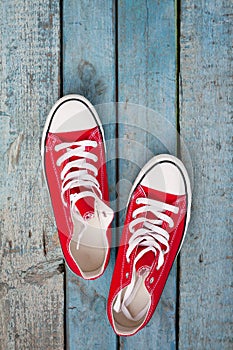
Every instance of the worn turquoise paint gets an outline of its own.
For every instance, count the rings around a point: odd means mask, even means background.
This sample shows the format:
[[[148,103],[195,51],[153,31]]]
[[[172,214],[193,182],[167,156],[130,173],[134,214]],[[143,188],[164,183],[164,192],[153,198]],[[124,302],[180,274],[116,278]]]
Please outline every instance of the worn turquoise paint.
[[[183,0],[181,10],[181,40],[180,119],[180,126],[181,134],[185,139],[191,154],[194,171],[194,189],[193,194],[192,217],[188,234],[181,255],[180,296],[180,333],[179,349],[227,350],[232,349],[233,339],[232,314],[233,306],[232,273],[232,183],[231,175],[232,171],[232,55],[233,30],[232,21],[233,10],[231,1],[199,1],[191,2],[187,0]]]
[[[57,236],[46,187],[41,170],[40,143],[41,134],[46,117],[49,110],[59,96],[59,66],[60,44],[59,38],[60,22],[60,12],[59,3],[55,1],[43,0],[39,1],[35,0],[1,0],[0,5],[1,20],[0,26],[0,155],[0,269],[0,349],[4,350],[17,349],[62,349],[64,344],[64,321],[63,317],[64,297],[63,285],[64,277],[64,269],[61,251]]]
[[[137,1],[133,3],[120,1],[118,5],[118,62],[108,55],[110,49],[112,56],[115,50],[114,35],[114,9],[110,5],[103,9],[95,3],[88,4],[65,1],[63,10],[64,36],[63,68],[64,93],[76,92],[85,94],[94,103],[111,102],[115,97],[115,86],[114,65],[118,64],[118,91],[119,101],[137,103],[156,109],[162,118],[166,118],[176,127],[176,69],[175,10],[174,3],[170,1],[162,3]],[[85,344],[92,346],[96,343],[95,331],[92,337],[87,336],[88,332],[82,333],[82,329],[94,329],[96,324],[106,327],[106,346],[115,346],[116,342],[113,333],[106,325],[105,309],[96,311],[94,307],[89,309],[94,302],[98,294],[95,288],[100,288],[99,294],[106,298],[108,292],[112,269],[110,265],[110,270],[99,281],[91,282],[85,282],[68,273],[67,280],[67,329],[68,343],[71,349]],[[149,115],[143,111],[146,121],[145,126],[148,132],[144,133],[136,129],[139,124],[136,115],[126,120],[135,127],[124,125],[125,116],[122,112],[122,105],[118,107],[119,135],[120,139],[118,143],[120,160],[119,165],[119,178],[116,184],[114,163],[109,168],[110,186],[113,200],[115,195],[115,188],[118,187],[120,207],[125,203],[128,183],[133,181],[138,168],[134,163],[143,166],[149,155],[167,151],[161,143],[150,135],[150,128],[153,128],[153,115]],[[175,312],[176,290],[176,269],[174,268],[169,279],[162,299],[155,316],[147,328],[138,335],[132,338],[120,340],[120,346],[137,349],[146,344],[150,347],[154,344],[163,348],[175,348]],[[145,144],[149,151],[142,154],[135,154],[130,147],[125,147],[124,139],[133,134],[140,144]],[[174,128],[174,133],[169,133],[170,152],[176,153],[176,134]],[[107,127],[107,138],[112,138],[115,131],[113,126]],[[115,115],[108,115],[107,121],[114,121]],[[105,91],[98,92],[98,86],[105,86]],[[123,211],[120,211],[120,223],[123,223]],[[115,149],[111,146],[111,157]],[[100,323],[100,317],[105,321]],[[103,346],[100,337],[99,344]],[[110,22],[112,26],[109,32]]]
[[[119,154],[120,202],[123,209],[127,200],[131,184],[136,177],[141,167],[154,155],[167,151],[166,145],[170,145],[170,152],[176,155],[176,40],[175,5],[174,1],[168,0],[164,1],[120,0],[118,8],[118,89],[119,101],[124,102],[124,108],[120,110],[118,117],[120,123],[119,130],[119,137],[123,139],[119,144]],[[176,266],[173,267],[160,302],[152,319],[148,325],[136,335],[132,337],[120,338],[120,349],[131,349],[135,350],[144,348],[149,349],[175,349],[176,345]],[[155,125],[165,124],[165,146],[153,137]],[[141,107],[137,108],[132,107],[129,103],[135,103],[155,110],[156,114]],[[121,225],[124,221],[124,209],[120,214]],[[166,141],[166,126],[170,131]],[[171,124],[165,123],[164,118],[168,120]]]
[[[154,109],[176,126],[176,91],[175,0],[143,0],[93,1],[63,0],[63,16],[60,21],[59,1],[44,1],[2,0],[0,5],[2,16],[0,27],[1,37],[0,93],[1,139],[1,215],[0,258],[1,262],[0,301],[0,349],[63,349],[64,342],[63,329],[63,291],[66,292],[67,349],[115,349],[119,346],[123,349],[166,349],[228,350],[232,348],[232,293],[231,289],[232,263],[231,233],[232,222],[230,218],[232,201],[230,173],[232,148],[230,123],[232,84],[232,72],[231,49],[233,37],[232,28],[232,2],[228,0],[181,1],[180,72],[179,86],[180,130],[192,156],[195,185],[193,194],[192,221],[181,253],[180,268],[180,285],[179,330],[175,317],[176,281],[174,268],[168,281],[159,306],[150,324],[135,337],[117,339],[108,323],[105,308],[114,261],[114,255],[105,275],[96,281],[86,282],[67,271],[65,291],[63,289],[63,261],[45,184],[40,172],[40,137],[47,114],[60,94],[60,67],[63,72],[63,93],[82,93],[95,104],[114,101],[116,96],[115,84],[118,80],[117,93],[125,108],[123,113],[119,105],[119,135],[118,152],[120,156],[118,185],[120,205],[125,202],[130,183],[151,152],[156,154],[165,150],[161,143],[151,137],[150,133],[156,125],[145,111],[126,118],[131,103],[137,103]],[[115,142],[108,141],[110,192],[113,206],[116,193]],[[103,123],[114,122],[105,126],[107,140],[115,139],[115,112],[113,108],[98,107]],[[138,153],[130,145],[134,138],[147,148]],[[169,126],[169,148],[174,154],[176,139]],[[118,46],[115,40],[115,9],[118,5]],[[143,117],[144,126],[151,131],[146,134],[137,129]],[[60,52],[60,25],[63,29],[63,51]],[[115,52],[118,47],[117,77],[115,77]],[[175,338],[175,327],[179,333],[179,344]],[[63,68],[59,60],[59,53],[62,57]],[[123,223],[123,210],[119,221]],[[125,126],[126,121],[134,126]]]
[[[112,102],[115,100],[115,34],[114,3],[108,0],[103,3],[95,0],[83,1],[65,0],[63,4],[63,94],[76,93],[86,96],[94,105]],[[117,339],[109,324],[106,313],[106,303],[114,262],[114,251],[112,251],[112,257],[107,270],[100,279],[93,281],[84,281],[67,270],[66,281],[66,313],[67,335],[67,346],[69,350],[86,349],[116,349]],[[108,171],[111,201],[115,199],[115,111],[110,105],[110,112],[108,107],[98,106],[100,117],[105,129],[105,136],[108,141],[107,154],[109,161],[107,165]]]

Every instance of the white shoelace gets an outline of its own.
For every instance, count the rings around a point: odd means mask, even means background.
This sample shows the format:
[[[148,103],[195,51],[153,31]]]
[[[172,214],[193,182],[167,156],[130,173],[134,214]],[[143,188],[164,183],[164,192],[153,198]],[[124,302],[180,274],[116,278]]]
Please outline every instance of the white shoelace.
[[[55,146],[55,151],[57,152],[64,149],[67,151],[57,159],[57,166],[61,166],[64,162],[73,157],[77,157],[79,159],[68,161],[61,172],[62,187],[61,190],[61,196],[63,204],[67,207],[67,203],[65,199],[65,193],[69,190],[80,187],[85,187],[86,190],[79,193],[70,194],[71,213],[72,219],[82,223],[82,228],[77,239],[77,249],[79,249],[79,245],[87,224],[77,209],[76,204],[80,199],[88,197],[94,198],[96,205],[95,209],[100,210],[104,213],[103,209],[112,212],[110,208],[103,203],[102,198],[102,193],[100,189],[100,185],[96,177],[98,174],[98,170],[94,165],[87,162],[87,159],[91,159],[92,161],[97,162],[98,158],[95,154],[86,151],[86,147],[91,147],[96,148],[98,145],[96,141],[85,140],[81,141],[68,143],[65,142]],[[104,222],[102,219],[101,224],[108,227],[109,221]],[[89,169],[93,174],[88,173]]]
[[[144,283],[145,276],[140,276],[136,282],[136,264],[145,254],[151,251],[156,257],[159,253],[157,268],[158,271],[164,263],[164,256],[169,250],[169,233],[164,229],[161,226],[163,222],[169,223],[168,224],[171,229],[175,225],[171,217],[164,213],[164,211],[168,211],[177,214],[179,210],[178,207],[159,201],[146,198],[138,198],[136,201],[137,204],[145,204],[135,210],[132,215],[133,219],[129,225],[129,231],[133,234],[129,240],[126,255],[127,262],[130,262],[130,256],[134,249],[138,246],[144,247],[136,257],[133,264],[133,270],[131,283],[127,286],[122,302],[120,292],[114,306],[114,310],[118,312],[122,311],[126,317],[132,320],[137,321],[144,315],[148,308],[148,305],[137,315],[133,318],[130,314],[127,307],[132,301],[143,280]],[[149,219],[146,217],[136,217],[140,214],[146,213],[151,212],[158,219]],[[135,226],[142,223],[143,224],[141,228],[135,230]],[[167,250],[163,251],[161,245],[165,246]],[[148,275],[148,271],[146,271],[146,276]]]
[[[132,252],[136,246],[145,246],[146,248],[141,251],[137,256],[134,262],[134,266],[141,257],[147,252],[152,251],[156,256],[158,251],[159,255],[157,267],[158,271],[164,262],[164,256],[169,250],[169,233],[161,227],[159,227],[166,221],[171,229],[175,225],[171,217],[163,213],[167,211],[177,214],[180,208],[170,205],[166,203],[146,198],[138,198],[136,201],[137,204],[145,204],[133,211],[132,216],[134,220],[129,224],[129,231],[133,234],[128,242],[129,246],[126,253],[126,258],[129,263],[130,257]],[[147,217],[143,217],[135,218],[140,214],[150,212],[155,215],[159,219],[148,219]],[[143,226],[135,231],[134,227],[142,222]],[[161,244],[166,247],[166,251],[162,251]]]
[[[64,162],[73,157],[78,157],[79,159],[74,160],[67,163],[64,167],[61,173],[62,186],[61,191],[61,197],[64,205],[67,206],[65,199],[65,191],[82,186],[89,189],[87,191],[83,191],[79,193],[71,194],[70,199],[72,209],[80,198],[90,197],[97,198],[97,193],[101,199],[102,197],[102,193],[100,189],[100,186],[96,178],[98,172],[97,168],[93,165],[87,162],[86,159],[90,159],[97,163],[98,157],[92,153],[85,151],[86,147],[91,147],[96,148],[98,144],[96,141],[84,140],[86,141],[82,141],[67,143],[65,142],[55,146],[55,151],[57,152],[61,150],[66,149],[66,153],[59,157],[57,161],[57,166],[61,166]],[[92,171],[93,175],[89,174],[87,170]],[[72,169],[78,169],[80,170],[71,170]]]

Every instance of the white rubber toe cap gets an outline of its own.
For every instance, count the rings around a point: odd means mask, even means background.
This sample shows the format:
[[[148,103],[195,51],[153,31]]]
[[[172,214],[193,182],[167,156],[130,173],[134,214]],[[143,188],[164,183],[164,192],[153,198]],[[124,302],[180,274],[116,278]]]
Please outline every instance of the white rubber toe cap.
[[[168,193],[176,195],[185,195],[186,191],[184,179],[181,172],[177,166],[177,165],[172,162],[168,161],[162,161],[158,163],[146,173],[141,183],[142,185],[159,191]]]
[[[55,108],[53,112],[53,117],[51,120],[50,129],[49,127],[51,133],[68,132],[78,130],[86,130],[91,129],[97,126],[96,120],[91,110],[89,105],[88,105],[83,97],[79,98],[78,96],[74,96],[65,96],[64,100],[60,99],[59,104],[54,106]]]
[[[99,117],[93,105],[84,97],[80,95],[72,94],[71,95],[67,95],[59,99],[52,108],[46,120],[45,126],[43,131],[41,143],[41,154],[43,159],[44,155],[45,145],[47,134],[48,132],[55,133],[59,133],[76,131],[89,130],[98,126],[100,129],[103,139],[104,140],[104,131]],[[106,149],[105,142],[104,142],[105,149]]]

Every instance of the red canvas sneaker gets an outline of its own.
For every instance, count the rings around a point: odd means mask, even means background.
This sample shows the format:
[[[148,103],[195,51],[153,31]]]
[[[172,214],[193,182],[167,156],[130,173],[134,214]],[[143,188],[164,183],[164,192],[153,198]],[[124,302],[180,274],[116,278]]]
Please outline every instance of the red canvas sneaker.
[[[45,176],[48,186],[61,245],[65,259],[70,269],[78,275],[86,279],[95,279],[103,273],[107,265],[109,257],[111,234],[110,227],[113,217],[113,212],[109,207],[108,186],[106,169],[104,133],[97,113],[92,105],[84,97],[77,95],[69,95],[60,99],[53,107],[47,119],[42,138],[41,152]]]
[[[125,336],[133,335],[146,325],[152,316],[158,303],[173,263],[182,245],[187,229],[190,216],[191,196],[191,189],[188,174],[182,162],[172,155],[161,155],[151,159],[140,172],[133,186],[129,199],[124,227],[110,289],[108,304],[108,317],[113,328],[118,335]]]

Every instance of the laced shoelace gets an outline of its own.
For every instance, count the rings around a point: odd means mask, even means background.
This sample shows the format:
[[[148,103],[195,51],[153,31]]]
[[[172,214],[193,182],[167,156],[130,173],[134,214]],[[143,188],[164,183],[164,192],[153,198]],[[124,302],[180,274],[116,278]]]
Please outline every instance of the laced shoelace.
[[[168,211],[177,214],[180,208],[166,203],[151,199],[147,198],[137,198],[136,201],[137,204],[145,204],[134,211],[132,215],[133,219],[129,225],[129,230],[132,235],[128,242],[129,246],[126,253],[126,258],[129,263],[130,259],[130,255],[136,246],[145,246],[146,248],[141,251],[137,256],[134,262],[135,265],[139,259],[145,254],[151,250],[156,256],[158,251],[159,256],[158,259],[157,269],[158,271],[164,262],[164,256],[169,250],[169,233],[163,228],[161,226],[164,222],[168,223],[168,224],[171,229],[174,225],[172,218],[168,215],[163,212]],[[147,213],[150,212],[158,219],[150,219],[145,216],[136,218],[138,215]],[[135,226],[142,223],[142,227],[135,231]],[[165,246],[166,250],[162,250],[161,244]]]
[[[163,212],[168,211],[176,214],[180,211],[178,207],[159,201],[146,198],[136,198],[136,204],[144,204],[132,212],[132,220],[129,225],[129,230],[132,235],[128,243],[128,248],[126,252],[126,258],[129,263],[130,261],[130,256],[134,249],[139,246],[144,247],[137,255],[134,260],[132,278],[131,282],[126,289],[123,299],[122,301],[120,292],[114,306],[114,310],[118,312],[122,311],[127,318],[136,321],[140,320],[146,312],[148,308],[148,304],[138,315],[132,317],[127,307],[133,299],[136,292],[142,282],[143,276],[141,276],[136,282],[136,263],[147,253],[152,251],[156,257],[158,253],[159,255],[156,269],[159,270],[164,262],[164,255],[168,253],[169,249],[169,233],[163,228],[161,226],[164,222],[168,223],[170,228],[174,227],[174,223],[171,217]],[[157,219],[150,219],[145,216],[136,217],[140,214],[147,214],[148,212],[152,213]],[[138,224],[142,224],[142,227],[135,230],[135,228]],[[162,246],[166,246],[166,250],[162,250]],[[147,277],[148,272],[145,269]]]
[[[96,167],[92,164],[87,162],[87,158],[97,163],[98,158],[95,154],[86,151],[86,147],[96,148],[98,145],[96,141],[86,140],[82,141],[68,143],[64,142],[55,146],[55,151],[57,152],[66,148],[66,152],[58,158],[57,162],[57,166],[61,166],[65,162],[73,157],[77,158],[79,159],[72,160],[66,163],[61,173],[62,186],[61,191],[61,196],[63,204],[67,207],[67,203],[65,199],[65,195],[66,191],[76,188],[81,187],[85,187],[87,190],[76,193],[70,195],[71,208],[74,209],[77,202],[82,198],[89,197],[98,198],[102,199],[102,193],[100,189],[100,185],[96,177],[98,175],[98,171]],[[88,173],[88,170],[92,172],[93,174]]]

